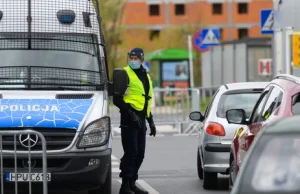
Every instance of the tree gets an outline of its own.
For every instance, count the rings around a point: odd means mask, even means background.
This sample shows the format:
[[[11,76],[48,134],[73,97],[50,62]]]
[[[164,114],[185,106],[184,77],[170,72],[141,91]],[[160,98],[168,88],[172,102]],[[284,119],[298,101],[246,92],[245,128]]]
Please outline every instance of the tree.
[[[118,55],[118,50],[121,43],[123,31],[122,22],[124,7],[124,0],[99,0],[100,12],[100,13],[102,20],[102,28],[104,35],[105,39],[107,56],[109,69],[110,69],[110,74],[112,74],[112,70],[116,67],[117,60],[122,56]]]

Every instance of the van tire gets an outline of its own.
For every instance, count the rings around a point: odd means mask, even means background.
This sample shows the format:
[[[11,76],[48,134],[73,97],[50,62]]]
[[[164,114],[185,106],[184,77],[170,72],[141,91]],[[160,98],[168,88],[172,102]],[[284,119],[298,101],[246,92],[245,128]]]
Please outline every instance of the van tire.
[[[110,164],[106,179],[104,184],[98,188],[93,190],[89,190],[88,194],[111,194],[112,180],[112,173],[111,164]]]

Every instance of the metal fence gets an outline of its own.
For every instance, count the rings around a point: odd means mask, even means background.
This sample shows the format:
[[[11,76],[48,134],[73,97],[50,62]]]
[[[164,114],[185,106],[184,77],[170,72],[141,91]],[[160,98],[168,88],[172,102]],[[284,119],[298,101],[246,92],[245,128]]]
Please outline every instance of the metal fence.
[[[1,194],[5,193],[6,186],[11,190],[15,190],[15,194],[19,193],[19,184],[22,184],[22,189],[27,186],[23,184],[28,184],[28,193],[32,194],[32,182],[43,182],[43,191],[38,193],[48,194],[48,182],[51,177],[47,173],[46,141],[43,135],[37,131],[29,130],[19,130],[15,131],[11,130],[0,130],[0,158],[1,168],[0,172],[1,174]],[[42,160],[42,172],[33,171],[34,163],[35,160],[32,157],[31,147],[37,144],[41,144],[42,146],[41,154]],[[11,150],[6,150],[6,148],[3,144],[7,145],[8,142],[10,142],[10,147],[14,147],[13,151]],[[27,151],[21,150],[17,148],[26,147],[29,149]],[[22,165],[23,167],[19,171],[18,167]]]
[[[196,123],[192,123],[189,117],[190,112],[195,111],[199,111],[204,112],[211,98],[219,87],[219,86],[214,87],[200,88],[154,88],[154,96],[152,110],[154,121],[156,125],[172,125],[176,129],[178,133],[189,133],[192,131],[191,128]],[[116,106],[112,105],[110,107],[110,113],[112,128],[119,127],[120,123],[120,115],[119,110]]]

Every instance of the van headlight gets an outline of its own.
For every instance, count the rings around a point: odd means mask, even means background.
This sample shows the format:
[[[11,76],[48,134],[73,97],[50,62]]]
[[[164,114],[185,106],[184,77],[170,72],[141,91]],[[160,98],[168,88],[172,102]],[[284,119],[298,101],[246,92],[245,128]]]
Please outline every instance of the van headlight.
[[[96,147],[104,145],[107,141],[109,137],[110,131],[110,118],[108,117],[104,117],[91,123],[86,127],[84,131],[81,135],[77,144],[78,149],[79,148],[83,148]]]

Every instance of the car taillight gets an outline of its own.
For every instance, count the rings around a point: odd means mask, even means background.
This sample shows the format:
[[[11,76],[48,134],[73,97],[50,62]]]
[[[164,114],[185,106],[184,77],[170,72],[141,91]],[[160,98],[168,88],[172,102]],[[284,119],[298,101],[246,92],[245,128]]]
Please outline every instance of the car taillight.
[[[207,133],[211,135],[218,136],[225,136],[225,132],[224,128],[221,124],[213,122],[209,122],[207,125],[206,130]]]

